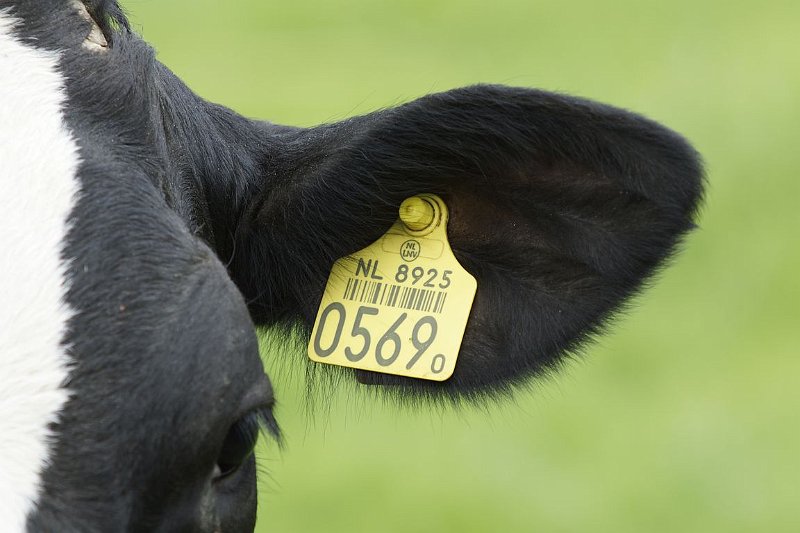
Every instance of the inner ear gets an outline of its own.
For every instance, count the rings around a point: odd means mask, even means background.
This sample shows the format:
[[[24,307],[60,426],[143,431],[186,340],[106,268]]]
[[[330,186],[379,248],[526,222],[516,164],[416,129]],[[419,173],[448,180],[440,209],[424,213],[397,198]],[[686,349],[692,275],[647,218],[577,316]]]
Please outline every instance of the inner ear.
[[[448,236],[457,258],[461,250],[477,249],[486,244],[497,241],[498,235],[504,235],[507,239],[529,242],[533,232],[529,225],[524,223],[524,219],[514,216],[515,207],[502,196],[498,196],[490,191],[475,188],[460,191],[456,194],[447,196],[444,200],[447,204],[450,215],[448,225]]]
[[[100,52],[105,52],[108,48],[108,42],[96,19],[92,16],[84,3],[79,0],[72,0],[73,5],[83,19],[90,23],[90,30],[83,43],[83,47],[89,50]]]

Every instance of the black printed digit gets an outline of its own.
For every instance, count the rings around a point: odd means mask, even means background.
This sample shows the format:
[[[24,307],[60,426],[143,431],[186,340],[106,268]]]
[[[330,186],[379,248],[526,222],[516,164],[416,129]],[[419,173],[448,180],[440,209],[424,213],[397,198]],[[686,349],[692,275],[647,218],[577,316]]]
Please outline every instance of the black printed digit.
[[[381,337],[376,345],[376,349],[375,354],[377,363],[382,366],[389,366],[396,360],[400,353],[402,344],[402,341],[400,337],[396,332],[397,329],[407,317],[407,313],[404,312],[392,325],[386,333]],[[394,347],[393,353],[388,357],[383,357],[383,349],[387,342],[391,342]]]
[[[345,348],[345,356],[352,362],[360,361],[367,353],[370,347],[371,339],[369,331],[365,328],[361,326],[361,321],[364,315],[378,315],[379,309],[365,306],[360,306],[357,312],[350,337],[363,337],[363,347],[358,353],[354,353],[349,346]]]
[[[415,284],[420,281],[424,274],[424,269],[420,267],[416,267],[411,271],[411,275],[413,279],[413,280],[412,284],[416,285]]]
[[[418,321],[415,325],[412,332],[412,343],[417,351],[407,364],[405,369],[410,370],[434,341],[438,330],[438,325],[435,319],[431,316],[425,316]],[[430,327],[426,340],[422,340],[420,337],[420,331],[424,325],[429,325]]]
[[[402,283],[406,281],[408,277],[408,266],[404,264],[400,264],[398,268],[395,279],[398,283]]]
[[[314,340],[314,349],[316,354],[320,357],[326,357],[331,355],[335,350],[340,340],[345,320],[346,314],[344,306],[338,302],[333,302],[326,307],[321,314],[317,331]],[[332,311],[336,311],[339,316],[339,319],[331,346],[325,349],[321,348],[321,338],[329,316]]]
[[[438,354],[433,357],[431,364],[431,370],[434,374],[438,374],[442,372],[444,368],[446,361],[444,354]]]

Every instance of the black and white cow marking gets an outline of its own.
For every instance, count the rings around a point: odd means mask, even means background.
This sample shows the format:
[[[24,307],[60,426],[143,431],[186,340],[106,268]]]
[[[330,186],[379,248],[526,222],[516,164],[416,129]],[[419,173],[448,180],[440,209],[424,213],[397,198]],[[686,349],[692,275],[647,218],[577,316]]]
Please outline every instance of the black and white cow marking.
[[[273,395],[258,356],[254,325],[272,325],[307,335],[332,261],[372,242],[393,222],[402,199],[424,191],[441,195],[451,208],[450,241],[459,260],[478,280],[478,292],[454,376],[444,383],[423,382],[356,371],[358,381],[382,385],[397,396],[480,400],[556,368],[565,354],[574,353],[670,255],[691,225],[703,189],[699,158],[680,136],[637,115],[585,100],[533,90],[495,86],[477,86],[431,95],[399,107],[306,130],[248,120],[195,96],[154,57],[154,52],[131,31],[116,2],[106,0],[6,0],[0,2],[0,201],[3,217],[0,245],[0,527],[3,531],[247,531],[254,527],[256,498],[253,447],[259,426],[278,434],[271,410]]]

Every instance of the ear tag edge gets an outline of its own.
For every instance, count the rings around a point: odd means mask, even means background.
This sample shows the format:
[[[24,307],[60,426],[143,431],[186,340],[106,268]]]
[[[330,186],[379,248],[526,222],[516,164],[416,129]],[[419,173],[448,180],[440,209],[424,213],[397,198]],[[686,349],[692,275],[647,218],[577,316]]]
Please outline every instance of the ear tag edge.
[[[477,288],[476,279],[459,264],[452,251],[447,236],[448,208],[441,198],[432,194],[419,194],[405,200],[400,206],[399,217],[384,235],[362,250],[337,260],[332,267],[315,320],[307,352],[310,359],[317,362],[421,379],[443,381],[452,376]]]

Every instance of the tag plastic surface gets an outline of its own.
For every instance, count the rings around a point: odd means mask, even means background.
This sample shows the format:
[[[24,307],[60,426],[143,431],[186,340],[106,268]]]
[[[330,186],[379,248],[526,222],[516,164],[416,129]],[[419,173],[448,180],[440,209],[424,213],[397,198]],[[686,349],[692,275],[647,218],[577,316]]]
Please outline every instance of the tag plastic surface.
[[[400,219],[377,241],[360,251],[335,261],[315,321],[307,353],[313,361],[373,371],[444,382],[452,375],[478,283],[458,262],[452,252],[447,237],[448,212],[445,203],[437,196],[424,193],[404,202],[401,212],[408,225]],[[422,230],[410,229],[423,226],[426,220],[432,220]]]

